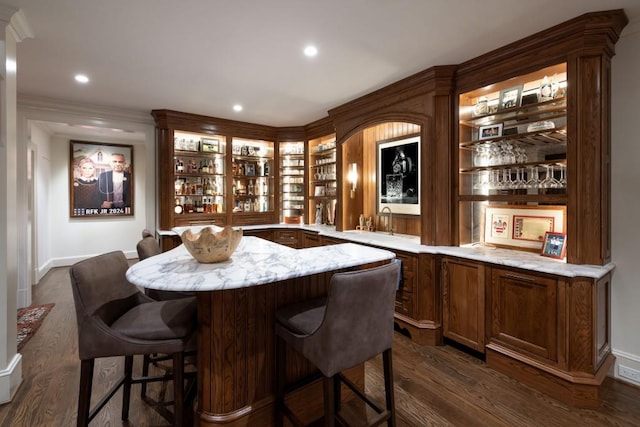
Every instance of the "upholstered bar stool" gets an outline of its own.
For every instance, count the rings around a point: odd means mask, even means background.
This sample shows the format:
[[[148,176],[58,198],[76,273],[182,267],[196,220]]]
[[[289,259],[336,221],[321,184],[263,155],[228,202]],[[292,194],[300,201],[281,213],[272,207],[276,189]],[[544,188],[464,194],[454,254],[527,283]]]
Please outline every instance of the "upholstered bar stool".
[[[302,302],[280,308],[276,314],[276,426],[282,426],[285,415],[296,427],[303,425],[285,403],[285,394],[294,389],[286,390],[286,345],[289,345],[317,367],[323,376],[324,416],[324,426],[334,426],[337,419],[342,424],[348,423],[339,415],[341,382],[345,384],[379,414],[371,421],[370,426],[378,425],[386,421],[388,426],[395,426],[395,411],[392,368],[393,317],[399,272],[399,265],[395,260],[390,264],[368,269],[335,274],[331,279],[327,297]],[[369,360],[382,352],[385,384],[386,408],[382,409],[373,402],[340,372]]]
[[[161,253],[162,251],[152,232],[145,228],[142,232],[142,239],[138,242],[136,247],[139,260],[143,260]],[[190,297],[195,297],[195,292],[165,291],[145,288],[145,294],[157,301]]]
[[[184,379],[184,352],[196,347],[196,302],[194,298],[159,301],[155,301],[145,295],[126,279],[126,272],[129,266],[123,251],[115,251],[78,262],[71,267],[70,275],[78,327],[78,348],[81,367],[77,425],[86,427],[119,388],[123,387],[122,420],[128,419],[131,384],[165,380],[173,380],[174,400],[173,424],[181,427],[184,423]],[[95,358],[125,356],[124,374],[91,411],[91,393]],[[139,354],[144,355],[153,353],[170,354],[173,362],[171,376],[134,378],[132,374],[133,366],[133,356]]]
[[[151,257],[160,254],[162,251],[152,232],[145,228],[142,232],[142,239],[138,242],[136,247],[138,255],[140,261]],[[143,290],[147,296],[157,301],[163,301],[184,298],[191,298],[195,299],[195,292],[165,291],[146,288]],[[148,354],[144,354],[143,359],[142,376],[148,376],[150,365],[158,363],[169,359],[168,355]],[[148,400],[146,382],[141,385],[140,395],[143,400]],[[191,353],[195,355],[195,351]]]

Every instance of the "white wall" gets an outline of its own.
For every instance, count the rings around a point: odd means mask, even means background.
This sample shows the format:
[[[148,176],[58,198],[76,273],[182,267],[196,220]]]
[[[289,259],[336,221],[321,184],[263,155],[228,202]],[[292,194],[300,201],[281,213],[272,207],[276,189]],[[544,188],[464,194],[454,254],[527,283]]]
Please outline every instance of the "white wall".
[[[51,267],[66,266],[91,256],[115,250],[123,250],[129,259],[137,257],[135,246],[144,228],[156,229],[155,156],[155,134],[153,118],[146,112],[136,112],[72,104],[33,97],[20,97],[18,102],[19,124],[24,134],[36,148],[36,225],[36,246],[37,260],[32,260],[38,281]],[[133,146],[134,194],[134,215],[126,217],[92,218],[69,218],[69,165],[70,139]],[[67,131],[51,124],[69,124]],[[108,129],[118,129],[126,132],[112,132]],[[82,136],[75,133],[77,129],[82,129]],[[87,131],[87,126],[95,130]]]
[[[616,46],[616,55],[613,60],[612,81],[612,252],[612,258],[617,267],[614,272],[612,282],[612,343],[613,351],[617,358],[615,373],[617,377],[619,364],[640,370],[640,334],[637,330],[640,326],[640,197],[640,130],[638,124],[638,114],[640,110],[640,85],[638,80],[640,73],[640,22],[624,29],[621,39]]]
[[[50,140],[50,136],[38,126],[32,126],[30,129],[30,138],[35,150],[34,179],[34,192],[35,206],[34,217],[35,222],[33,232],[38,242],[35,246],[35,259],[32,260],[32,265],[35,270],[36,284],[51,267],[52,256],[51,253],[51,240],[49,219],[50,215],[48,210],[40,207],[49,205],[50,195],[51,157]]]
[[[146,148],[144,143],[123,140],[113,141],[103,137],[94,139],[82,139],[87,141],[133,145],[134,173],[134,216],[106,218],[69,218],[69,137],[55,136],[51,142],[51,155],[50,200],[46,206],[49,213],[50,227],[51,257],[55,266],[69,265],[87,257],[115,250],[123,250],[129,258],[137,258],[136,243],[141,239],[141,232],[146,226],[146,211],[145,200],[148,196],[145,191],[146,175],[148,166],[146,162]]]

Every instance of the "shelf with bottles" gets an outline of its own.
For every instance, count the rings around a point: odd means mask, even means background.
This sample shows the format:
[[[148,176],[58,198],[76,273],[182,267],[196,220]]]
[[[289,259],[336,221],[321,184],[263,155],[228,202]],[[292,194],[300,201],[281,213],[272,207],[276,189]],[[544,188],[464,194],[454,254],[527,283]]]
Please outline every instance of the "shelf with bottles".
[[[299,223],[303,222],[304,215],[305,193],[304,181],[305,169],[305,146],[304,142],[281,142],[279,146],[279,151],[280,159],[279,164],[280,172],[279,176],[280,188],[280,222],[285,223]]]
[[[460,95],[459,128],[459,196],[463,196],[522,194],[534,196],[547,194],[566,195],[567,109],[566,86],[566,64],[562,63],[506,81],[494,84]]]
[[[226,145],[224,137],[183,131],[174,131],[172,156],[173,160],[173,215],[216,214],[225,212],[225,157]]]
[[[232,144],[232,185],[233,213],[258,212],[268,212],[273,211],[274,207],[273,179],[272,172],[274,157],[274,143],[265,141],[234,138]]]

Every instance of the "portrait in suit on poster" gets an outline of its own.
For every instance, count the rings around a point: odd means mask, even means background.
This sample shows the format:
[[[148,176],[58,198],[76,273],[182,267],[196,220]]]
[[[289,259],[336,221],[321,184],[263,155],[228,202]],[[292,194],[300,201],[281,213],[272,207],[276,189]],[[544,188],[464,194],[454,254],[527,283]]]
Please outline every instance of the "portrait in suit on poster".
[[[89,142],[85,141],[71,141],[70,150],[70,218],[83,218],[113,216],[133,216],[133,146],[125,145]]]

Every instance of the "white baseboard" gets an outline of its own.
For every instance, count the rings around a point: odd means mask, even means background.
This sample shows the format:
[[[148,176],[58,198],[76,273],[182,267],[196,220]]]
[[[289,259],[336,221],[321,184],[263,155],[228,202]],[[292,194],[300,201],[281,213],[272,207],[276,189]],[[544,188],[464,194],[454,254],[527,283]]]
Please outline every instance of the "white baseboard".
[[[38,268],[38,283],[45,276],[47,272],[53,268],[58,267],[66,267],[71,266],[76,263],[83,260],[99,255],[100,254],[90,254],[81,256],[69,257],[53,258],[49,260],[44,264]],[[134,259],[138,258],[137,251],[123,251],[127,259]]]
[[[6,368],[0,371],[0,405],[11,401],[15,395],[22,381],[22,358],[21,354],[16,354]]]

